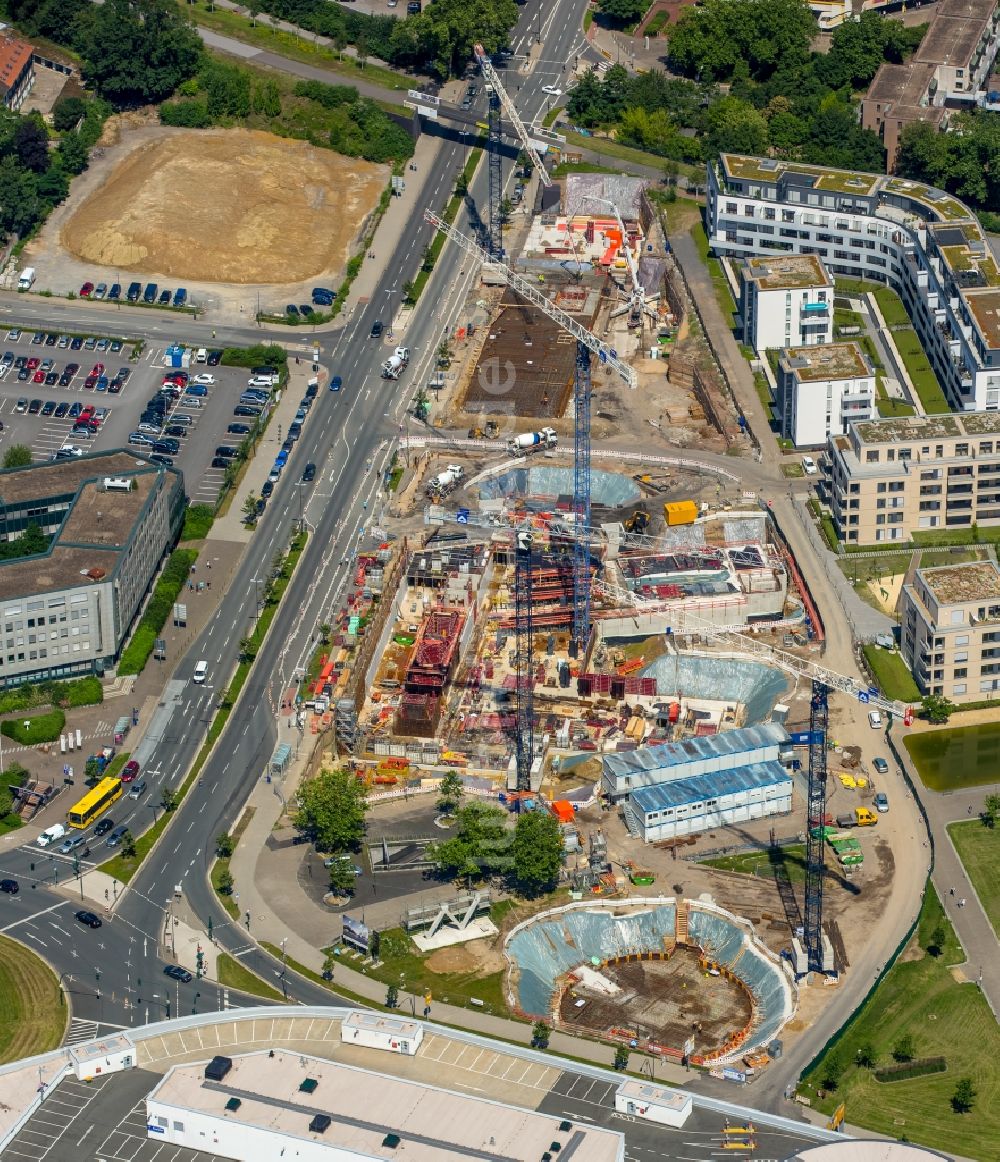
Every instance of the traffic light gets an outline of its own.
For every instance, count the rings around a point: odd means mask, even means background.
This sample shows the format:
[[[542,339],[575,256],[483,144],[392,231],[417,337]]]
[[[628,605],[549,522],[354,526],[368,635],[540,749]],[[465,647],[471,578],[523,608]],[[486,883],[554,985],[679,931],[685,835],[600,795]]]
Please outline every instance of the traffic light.
[[[30,866],[30,869],[33,873],[35,870],[35,863],[36,862],[32,861],[29,866]]]
[[[196,975],[199,980],[204,974],[204,954],[199,944],[196,955]]]

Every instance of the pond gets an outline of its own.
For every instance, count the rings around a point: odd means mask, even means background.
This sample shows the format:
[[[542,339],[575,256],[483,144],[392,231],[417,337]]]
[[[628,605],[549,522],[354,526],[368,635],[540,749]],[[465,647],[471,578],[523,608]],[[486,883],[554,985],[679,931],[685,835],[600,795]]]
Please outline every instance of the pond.
[[[908,736],[905,740],[905,745],[922,781],[928,788],[940,792],[1000,782],[1000,721],[973,726],[920,733]]]

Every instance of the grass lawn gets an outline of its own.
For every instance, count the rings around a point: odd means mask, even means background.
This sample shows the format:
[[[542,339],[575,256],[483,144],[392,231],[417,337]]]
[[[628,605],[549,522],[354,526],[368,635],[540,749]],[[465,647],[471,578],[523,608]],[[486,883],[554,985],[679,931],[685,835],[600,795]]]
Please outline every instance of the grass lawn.
[[[769,879],[773,879],[776,867],[783,863],[788,873],[789,879],[794,883],[803,883],[805,879],[805,848],[801,845],[793,845],[781,848],[750,852],[701,861],[707,866],[722,870]]]
[[[894,291],[887,287],[878,285],[872,292],[886,325],[890,327],[899,326],[909,326],[911,321],[900,298]]]
[[[67,1015],[64,998],[55,975],[35,953],[13,940],[0,935],[0,1064],[51,1051],[61,1043],[66,1025]]]
[[[676,164],[678,175],[683,175],[696,183],[704,184],[705,168],[684,163],[671,163],[670,159],[627,146],[605,137],[585,136],[571,130],[559,130],[565,134],[567,144],[601,155],[614,158],[640,166],[651,167],[662,172],[668,164]]]
[[[948,831],[965,868],[971,879],[995,932],[1000,936],[1000,831],[986,827],[978,820],[949,824]]]
[[[965,958],[933,889],[928,885],[917,936],[906,957],[895,965],[837,1043],[806,1074],[800,1089],[822,1113],[829,1113],[846,1100],[849,1121],[895,1139],[902,1138],[952,1154],[981,1159],[996,1158],[1000,1131],[1000,1030],[979,990],[972,984],[956,982],[949,967]],[[947,1059],[947,1072],[888,1083],[877,1083],[871,1071],[855,1064],[858,1051],[864,1044],[873,1047],[880,1067],[891,1062],[891,1051],[905,1033],[913,1036],[917,1057],[940,1055]],[[969,1077],[978,1095],[971,1114],[954,1114],[949,1101],[960,1078]],[[835,1089],[820,1094],[831,1057],[844,1068]],[[941,956],[935,957],[927,953],[933,931],[940,925],[946,934]]]
[[[908,372],[926,413],[931,414],[949,413],[950,409],[936,376],[931,367],[915,332],[911,326],[892,333],[892,339]]]
[[[885,650],[871,642],[862,647],[864,655],[879,687],[888,698],[904,702],[918,702],[921,696],[913,677],[901,656],[898,652]],[[906,559],[902,557],[901,564],[905,567]]]
[[[915,546],[927,546],[972,545],[978,543],[989,543],[1000,544],[1000,526],[979,526],[975,528],[925,530],[914,530],[911,535]]]
[[[223,986],[266,999],[283,1001],[283,994],[264,982],[235,959],[226,953],[220,953],[217,959],[217,970],[218,980]]]
[[[880,418],[894,418],[914,415],[916,410],[912,405],[904,401],[887,395],[884,385],[884,379],[882,375],[876,375],[877,407]]]
[[[34,746],[40,743],[58,740],[65,725],[65,714],[60,710],[56,709],[46,713],[30,715],[22,714],[14,718],[4,720],[0,725],[0,733],[24,746]]]
[[[378,966],[365,966],[360,962],[345,961],[350,967],[388,985],[392,984],[406,991],[420,993],[429,990],[438,1002],[466,1005],[473,998],[483,1001],[487,1012],[507,1013],[502,988],[502,972],[481,975],[476,973],[436,973],[426,968],[423,957],[402,928],[388,930],[382,934],[380,954],[382,961]]]

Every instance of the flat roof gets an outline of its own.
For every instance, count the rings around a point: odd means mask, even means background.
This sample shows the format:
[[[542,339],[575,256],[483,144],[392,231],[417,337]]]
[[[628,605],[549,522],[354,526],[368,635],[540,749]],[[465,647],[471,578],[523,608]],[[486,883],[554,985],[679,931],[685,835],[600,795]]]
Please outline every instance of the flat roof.
[[[854,429],[861,441],[866,444],[896,443],[909,440],[929,440],[961,436],[965,434],[960,422],[969,417],[950,414],[941,415],[900,417],[866,421],[854,424]],[[979,416],[996,415],[1000,421],[1000,413],[969,413]]]
[[[87,454],[82,457],[31,465],[13,469],[0,469],[0,505],[11,505],[33,500],[76,493],[85,481],[101,478],[130,475],[139,470],[155,473],[161,469],[134,453],[119,449]]]
[[[811,381],[852,378],[874,375],[859,344],[855,342],[846,342],[789,348],[782,351],[779,357],[779,362],[784,370],[792,373],[801,381]]]
[[[709,773],[638,788],[630,796],[632,803],[644,814],[666,809],[675,808],[724,796],[791,782],[791,774],[777,759]]]
[[[991,18],[995,5],[995,0],[940,0],[928,29],[915,54],[915,62],[956,67],[967,67],[977,47],[985,27]]]
[[[410,1162],[444,1162],[458,1158],[503,1162],[542,1157],[557,1140],[560,1144],[558,1157],[570,1157],[576,1162],[616,1162],[624,1156],[624,1137],[616,1132],[482,1099],[364,1069],[277,1049],[233,1058],[233,1067],[222,1083],[204,1079],[204,1064],[175,1066],[149,1096],[147,1102],[213,1117],[222,1123],[256,1127],[285,1137],[335,1146],[362,1157],[393,1159],[403,1153]],[[309,1123],[316,1114],[327,1114],[332,1120],[325,1133],[309,1132]],[[400,1138],[399,1150],[385,1144],[387,1134]],[[316,1083],[309,1093],[299,1088],[308,1078]],[[235,1111],[225,1108],[232,1097],[241,1103]]]
[[[773,290],[814,286],[831,287],[833,283],[818,255],[783,255],[779,256],[758,256],[748,257],[742,268],[743,277],[756,282],[761,290]]]
[[[883,117],[896,110],[897,105],[918,105],[926,93],[935,71],[935,66],[930,63],[921,64],[910,62],[899,64],[884,62],[879,68],[863,100],[867,104],[874,101],[886,105],[878,114]]]
[[[663,1086],[650,1084],[636,1079],[628,1078],[618,1088],[618,1094],[672,1109],[679,1112],[692,1105],[692,1098],[690,1094],[680,1090]]]
[[[988,560],[918,570],[917,575],[941,605],[945,605],[973,601],[980,599],[1000,598],[1000,568],[993,562]]]
[[[910,198],[919,202],[945,221],[969,221],[973,219],[972,213],[960,201],[944,191],[904,178],[894,177],[885,181],[882,188],[888,194]]]
[[[971,222],[960,224],[940,224],[930,227],[929,231],[957,282],[963,289],[970,290],[980,287],[1000,288],[1000,273],[985,236],[977,224]]]
[[[652,772],[695,761],[739,755],[764,747],[784,745],[790,738],[785,728],[775,723],[764,723],[758,725],[730,730],[720,734],[703,736],[605,755],[602,759],[604,771],[616,775],[628,775],[639,771]]]
[[[743,180],[758,180],[775,183],[784,175],[797,175],[809,179],[807,184],[813,188],[827,191],[871,195],[878,187],[880,175],[816,166],[776,159],[754,157],[749,155],[721,154],[720,159],[727,172],[733,177]]]
[[[993,349],[1000,348],[1000,290],[992,288],[980,291],[965,291],[964,298],[988,348]]]

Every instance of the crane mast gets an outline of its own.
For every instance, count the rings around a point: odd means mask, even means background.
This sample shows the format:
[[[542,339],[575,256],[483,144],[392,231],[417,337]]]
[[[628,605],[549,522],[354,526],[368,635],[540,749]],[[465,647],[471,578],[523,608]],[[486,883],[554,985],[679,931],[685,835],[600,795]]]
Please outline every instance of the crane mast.
[[[474,55],[480,67],[486,84],[492,87],[498,97],[504,113],[513,127],[525,152],[530,159],[543,185],[547,187],[553,184],[534,143],[520,117],[512,100],[499,79],[490,59],[483,46],[477,43],[474,47]]]

